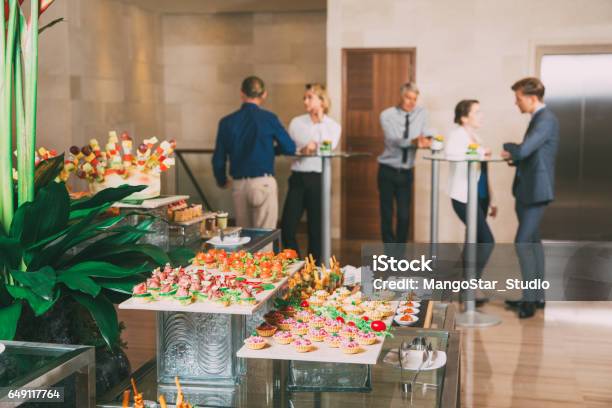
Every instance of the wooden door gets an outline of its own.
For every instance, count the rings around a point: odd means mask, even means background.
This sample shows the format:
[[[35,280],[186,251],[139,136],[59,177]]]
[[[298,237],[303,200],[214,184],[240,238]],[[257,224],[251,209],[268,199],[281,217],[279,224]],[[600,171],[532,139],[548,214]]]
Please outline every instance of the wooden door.
[[[368,158],[357,158],[342,161],[342,232],[344,238],[377,240],[381,240],[377,179],[378,166],[377,157],[384,151],[383,134],[379,119],[380,113],[385,109],[398,103],[400,98],[399,91],[401,84],[415,79],[415,49],[344,49],[343,54],[343,147],[345,151],[371,152],[372,156]],[[414,216],[411,218],[410,238],[412,236]]]

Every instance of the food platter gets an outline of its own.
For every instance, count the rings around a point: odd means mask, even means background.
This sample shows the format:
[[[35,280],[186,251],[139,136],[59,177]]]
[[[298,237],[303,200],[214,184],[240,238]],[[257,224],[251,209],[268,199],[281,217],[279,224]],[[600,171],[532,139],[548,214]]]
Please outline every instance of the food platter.
[[[371,345],[363,345],[360,352],[353,354],[346,354],[341,351],[341,348],[331,347],[325,342],[312,342],[313,348],[308,352],[300,352],[291,344],[280,344],[271,338],[266,338],[267,345],[263,348],[258,350],[253,350],[245,345],[237,352],[237,357],[246,358],[286,360],[340,363],[367,364],[376,364],[383,346],[385,337],[381,335],[377,337],[376,343]],[[389,327],[393,319],[393,315],[381,320]],[[388,302],[393,309],[397,308],[399,302]]]
[[[286,275],[278,281],[269,285],[274,285],[271,289],[263,291],[254,295],[255,299],[255,303],[243,304],[231,304],[225,307],[223,304],[209,301],[201,302],[197,301],[188,305],[183,305],[174,299],[170,300],[157,300],[144,303],[134,298],[130,298],[119,305],[119,309],[158,311],[191,312],[196,313],[235,314],[242,315],[251,315],[263,306],[287,281],[294,273],[300,270],[304,262],[298,261],[287,267]]]

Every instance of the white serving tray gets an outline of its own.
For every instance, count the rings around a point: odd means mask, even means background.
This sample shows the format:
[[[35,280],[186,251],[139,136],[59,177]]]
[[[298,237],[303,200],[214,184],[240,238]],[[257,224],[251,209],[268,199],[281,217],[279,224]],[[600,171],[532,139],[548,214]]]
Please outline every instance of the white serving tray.
[[[156,300],[145,303],[141,303],[132,297],[118,305],[119,309],[141,310],[152,311],[166,311],[223,314],[251,315],[261,307],[284,286],[290,276],[291,276],[302,268],[304,261],[300,261],[293,264],[288,267],[287,276],[275,283],[273,289],[261,292],[255,295],[257,304],[232,304],[226,307],[216,302],[208,301],[197,301],[189,305],[181,305],[178,301],[172,300]]]
[[[243,345],[243,346],[237,353],[237,357],[244,358],[274,359],[285,360],[342,363],[369,364],[373,365],[377,363],[384,341],[384,337],[380,336],[375,344],[361,346],[364,351],[354,354],[346,354],[342,352],[340,348],[333,348],[322,342],[312,342],[316,349],[312,351],[304,353],[297,352],[292,344],[284,345],[276,343],[272,337],[264,338],[268,341],[269,345],[260,350],[253,350]],[[392,323],[393,315],[383,320],[389,328]],[[399,303],[395,301],[389,303],[395,310]]]
[[[120,208],[149,209],[154,209],[172,204],[173,203],[181,200],[185,200],[189,199],[189,195],[173,195],[171,196],[162,196],[155,198],[143,200],[143,202],[139,204],[133,204],[118,202],[112,205],[114,207]]]

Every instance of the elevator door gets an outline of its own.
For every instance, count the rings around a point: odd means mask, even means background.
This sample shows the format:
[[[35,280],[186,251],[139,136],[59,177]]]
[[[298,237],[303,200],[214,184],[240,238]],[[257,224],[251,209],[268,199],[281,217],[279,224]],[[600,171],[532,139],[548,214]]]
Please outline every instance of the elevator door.
[[[556,199],[545,214],[542,226],[542,237],[548,239],[571,240],[612,240],[612,54],[574,54],[570,55],[546,55],[541,58],[541,77],[546,87],[545,102],[558,116],[560,124],[560,146],[557,158],[556,173]]]

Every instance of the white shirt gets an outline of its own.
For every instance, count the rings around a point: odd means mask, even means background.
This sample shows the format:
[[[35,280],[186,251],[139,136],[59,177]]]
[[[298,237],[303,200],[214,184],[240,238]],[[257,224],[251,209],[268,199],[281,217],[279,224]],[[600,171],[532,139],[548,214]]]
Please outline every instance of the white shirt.
[[[305,114],[296,117],[291,120],[288,131],[295,143],[298,151],[305,147],[309,142],[313,141],[319,145],[323,141],[328,140],[332,142],[332,150],[337,146],[341,135],[341,126],[326,115],[324,115],[322,121],[318,123],[314,123],[309,114]],[[291,167],[292,171],[301,172],[322,172],[322,159],[317,157],[302,157],[294,159]]]
[[[463,203],[467,203],[468,185],[468,166],[466,161],[456,162],[450,161],[449,166],[448,193],[451,198]],[[461,126],[458,126],[451,131],[447,138],[444,149],[446,158],[453,159],[465,160],[468,149],[468,145],[471,143],[470,136],[465,128]],[[477,178],[480,178],[480,169],[478,169]],[[480,155],[483,149],[480,145],[479,150]]]

